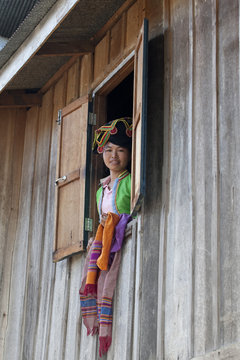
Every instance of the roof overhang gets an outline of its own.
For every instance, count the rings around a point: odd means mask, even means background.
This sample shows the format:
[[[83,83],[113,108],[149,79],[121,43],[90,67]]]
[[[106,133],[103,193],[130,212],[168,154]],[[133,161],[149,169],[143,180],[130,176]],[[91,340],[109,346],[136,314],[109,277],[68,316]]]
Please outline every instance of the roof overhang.
[[[123,0],[41,0],[41,6],[46,5],[46,13],[39,19],[38,2],[32,10],[25,22],[21,25],[5,47],[0,52],[0,93],[5,89],[11,90],[16,89],[39,89],[65,64],[74,56],[88,53],[93,51],[96,40],[94,36],[113,15],[124,2]],[[26,22],[30,22],[31,31],[26,29]],[[15,51],[10,47],[13,43],[15,47]],[[52,2],[52,6],[48,5]]]

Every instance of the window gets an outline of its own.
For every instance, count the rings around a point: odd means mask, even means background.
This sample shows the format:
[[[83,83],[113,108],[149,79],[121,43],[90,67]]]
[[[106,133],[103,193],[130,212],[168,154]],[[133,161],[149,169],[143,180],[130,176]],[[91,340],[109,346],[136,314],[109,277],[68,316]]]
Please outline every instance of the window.
[[[97,187],[97,182],[103,173],[103,168],[101,164],[93,164],[92,168],[91,185],[94,191],[90,191],[90,182],[89,173],[90,169],[91,135],[90,112],[92,106],[87,97],[81,97],[62,110],[61,131],[59,146],[59,160],[56,184],[56,233],[53,260],[57,261],[84,250],[86,245],[88,232],[91,228],[87,226],[89,222],[88,216],[89,208],[93,218],[93,222],[97,225],[95,198],[95,191]],[[133,116],[132,176],[132,194],[131,205],[132,213],[135,214],[139,211],[145,190],[145,168],[146,146],[146,121],[147,55],[147,21],[146,19],[140,32],[135,51],[107,78],[96,88],[93,94],[94,99],[94,110],[97,114],[98,127],[107,121],[123,116]],[[94,194],[89,201],[90,193]]]

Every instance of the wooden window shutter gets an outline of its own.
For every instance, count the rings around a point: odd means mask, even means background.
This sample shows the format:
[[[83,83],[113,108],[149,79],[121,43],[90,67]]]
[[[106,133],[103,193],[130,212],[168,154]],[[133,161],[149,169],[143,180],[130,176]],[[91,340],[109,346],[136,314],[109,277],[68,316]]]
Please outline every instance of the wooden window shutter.
[[[134,87],[133,110],[133,124],[132,147],[132,178],[131,201],[131,209],[133,216],[140,209],[141,203],[145,193],[146,173],[146,141],[147,119],[147,73],[148,41],[148,22],[145,18],[138,38],[138,39],[135,51],[134,68]]]
[[[88,175],[90,162],[87,158],[88,154],[89,143],[88,106],[89,108],[88,95],[78,99],[64,108],[61,113],[61,125],[58,154],[58,161],[56,187],[55,235],[53,261],[56,262],[83,250],[86,240],[86,232],[84,226],[86,214],[86,205],[88,193],[87,189],[89,181],[85,179]]]

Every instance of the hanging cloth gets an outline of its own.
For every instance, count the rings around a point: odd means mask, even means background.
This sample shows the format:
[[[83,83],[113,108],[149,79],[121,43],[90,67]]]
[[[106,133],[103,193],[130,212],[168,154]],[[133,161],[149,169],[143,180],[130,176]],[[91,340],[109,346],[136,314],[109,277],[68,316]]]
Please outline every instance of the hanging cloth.
[[[127,224],[126,217],[119,216],[113,213],[109,213],[104,227],[100,224],[97,231],[95,239],[86,258],[82,280],[81,287],[79,291],[80,295],[81,307],[83,322],[87,329],[87,335],[94,335],[99,333],[99,341],[100,342],[99,353],[100,357],[107,352],[111,344],[112,338],[112,301],[117,279],[121,257],[121,247],[125,229]],[[109,265],[110,259],[110,251],[115,251],[111,255],[111,265]],[[122,220],[122,226],[118,226],[119,220]],[[115,242],[117,237],[119,240],[117,245]],[[115,244],[115,249],[110,250]],[[131,218],[128,215],[128,220]]]

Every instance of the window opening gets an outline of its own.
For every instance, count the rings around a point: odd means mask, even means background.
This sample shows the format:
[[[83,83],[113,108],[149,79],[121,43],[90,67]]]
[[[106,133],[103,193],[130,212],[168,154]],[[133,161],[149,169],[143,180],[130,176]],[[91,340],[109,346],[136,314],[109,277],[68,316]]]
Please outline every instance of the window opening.
[[[134,78],[133,63],[132,61],[128,67],[132,67],[130,71],[128,69],[126,76],[121,78],[121,82],[117,82],[115,77],[111,78],[105,85],[105,86],[94,94],[94,111],[97,116],[97,123],[95,128],[97,128],[109,121],[123,117],[133,117],[133,96]],[[91,188],[97,189],[99,184],[99,179],[103,178],[109,175],[109,171],[105,166],[101,156],[94,156],[92,158],[92,184]],[[98,224],[98,214],[96,205],[95,192],[91,191],[91,212],[93,220],[95,231]],[[131,164],[130,163],[129,169],[130,171]]]
[[[125,117],[132,117],[133,109],[133,72],[131,72],[122,82],[107,95],[107,122],[118,118]]]
[[[112,120],[123,117],[132,117],[133,113],[133,90],[134,72],[132,71],[123,81],[110,92],[106,96],[106,115],[105,119],[102,119],[100,126],[105,123]],[[109,172],[102,162],[102,172],[99,177],[101,178],[108,176]],[[128,169],[131,173],[131,162]]]

